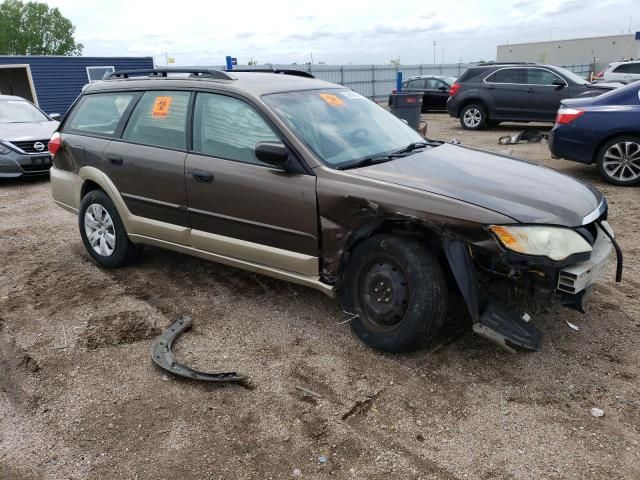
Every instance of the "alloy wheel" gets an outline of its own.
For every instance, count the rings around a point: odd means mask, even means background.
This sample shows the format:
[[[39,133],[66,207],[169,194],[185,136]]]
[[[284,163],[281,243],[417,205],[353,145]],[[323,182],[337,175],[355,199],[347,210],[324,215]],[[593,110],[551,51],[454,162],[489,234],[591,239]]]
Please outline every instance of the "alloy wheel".
[[[105,256],[111,256],[115,250],[116,246],[116,240],[115,227],[112,219],[108,212],[102,205],[94,203],[88,206],[84,216],[84,226],[87,239],[92,248],[98,255]]]
[[[482,114],[479,109],[475,108],[470,108],[465,111],[463,117],[463,121],[466,126],[470,128],[475,128],[479,126],[482,118]]]
[[[602,167],[606,175],[615,180],[622,182],[627,182],[636,180],[640,178],[640,144],[632,141],[623,141],[613,145],[607,149],[603,156]]]

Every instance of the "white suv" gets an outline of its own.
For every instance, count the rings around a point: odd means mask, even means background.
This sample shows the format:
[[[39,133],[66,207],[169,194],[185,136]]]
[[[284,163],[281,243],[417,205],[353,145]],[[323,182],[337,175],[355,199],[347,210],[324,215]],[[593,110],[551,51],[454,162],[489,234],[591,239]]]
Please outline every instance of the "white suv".
[[[603,70],[596,75],[596,81],[619,82],[627,84],[640,80],[640,60],[636,60],[634,61],[616,62],[610,64]]]

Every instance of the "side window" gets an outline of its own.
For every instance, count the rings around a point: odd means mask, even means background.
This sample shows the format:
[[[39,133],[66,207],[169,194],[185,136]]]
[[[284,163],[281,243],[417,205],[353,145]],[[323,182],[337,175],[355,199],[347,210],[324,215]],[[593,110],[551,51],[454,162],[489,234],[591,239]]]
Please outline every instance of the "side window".
[[[425,89],[425,80],[423,79],[416,79],[411,82],[411,87],[409,88],[418,89]]]
[[[437,79],[427,79],[426,82],[426,89],[431,90],[438,90],[439,88],[444,86],[443,82]]]
[[[182,150],[186,150],[186,123],[190,93],[178,91],[146,91],[134,110],[123,134],[122,139],[133,142],[153,146]]]
[[[622,64],[615,68],[614,71],[616,73],[630,73],[630,68],[629,70],[630,64]]]
[[[527,84],[538,85],[553,85],[553,82],[558,80],[564,82],[561,78],[551,72],[547,71],[547,70],[531,68],[526,70],[527,74]]]
[[[235,98],[217,94],[199,93],[196,98],[194,114],[193,139],[193,150],[198,153],[255,164],[266,165],[255,158],[255,145],[259,142],[281,142],[281,140],[261,116],[249,104]]]
[[[630,70],[629,74],[630,73],[636,74],[640,74],[640,63],[631,63],[633,64],[629,64]]]
[[[104,135],[114,135],[122,116],[134,97],[133,93],[118,93],[116,94],[94,94],[84,96],[72,113],[69,120],[65,125],[65,129],[67,128],[84,132],[93,133]]]
[[[503,83],[520,84],[524,83],[524,69],[516,68],[506,68],[498,70],[485,79],[486,82],[495,83]]]

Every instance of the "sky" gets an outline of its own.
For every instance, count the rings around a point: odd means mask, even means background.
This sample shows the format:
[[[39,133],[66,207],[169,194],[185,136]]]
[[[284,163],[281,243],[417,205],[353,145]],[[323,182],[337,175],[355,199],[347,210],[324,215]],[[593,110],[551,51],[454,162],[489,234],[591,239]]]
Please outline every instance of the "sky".
[[[169,3],[147,0],[48,0],[48,5],[57,7],[76,27],[76,40],[84,44],[84,55],[154,56],[158,65],[164,65],[166,56],[174,57],[176,65],[222,65],[226,55],[237,57],[240,66],[255,58],[259,63],[287,64],[308,62],[334,64],[387,64],[398,57],[402,64],[434,63],[453,63],[495,59],[497,45],[501,44],[619,34],[640,31],[640,0],[462,0],[431,2],[425,0],[381,1],[309,0],[174,1]]]

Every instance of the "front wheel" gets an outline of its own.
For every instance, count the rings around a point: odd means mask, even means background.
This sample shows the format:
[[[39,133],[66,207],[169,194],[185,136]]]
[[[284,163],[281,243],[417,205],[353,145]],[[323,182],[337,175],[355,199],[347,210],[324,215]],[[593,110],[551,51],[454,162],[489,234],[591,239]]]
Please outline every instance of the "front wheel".
[[[483,106],[476,104],[471,104],[464,107],[460,114],[460,124],[464,129],[475,130],[479,130],[485,127],[488,118],[485,110]]]
[[[366,344],[376,349],[389,352],[399,352],[410,351],[431,340],[444,320],[447,302],[447,289],[443,273],[438,261],[422,242],[414,238],[391,235],[375,235],[357,245],[346,267],[342,297],[345,309],[358,315],[351,322],[352,331]]]
[[[636,136],[623,136],[612,139],[602,146],[597,155],[597,164],[600,175],[608,182],[615,185],[624,186],[632,186],[640,184],[640,137]]]
[[[133,244],[129,239],[121,219],[115,206],[106,193],[100,190],[93,190],[86,194],[81,203],[79,214],[79,225],[82,241],[90,256],[99,264],[106,267],[115,268],[129,264],[139,256],[142,248]]]

